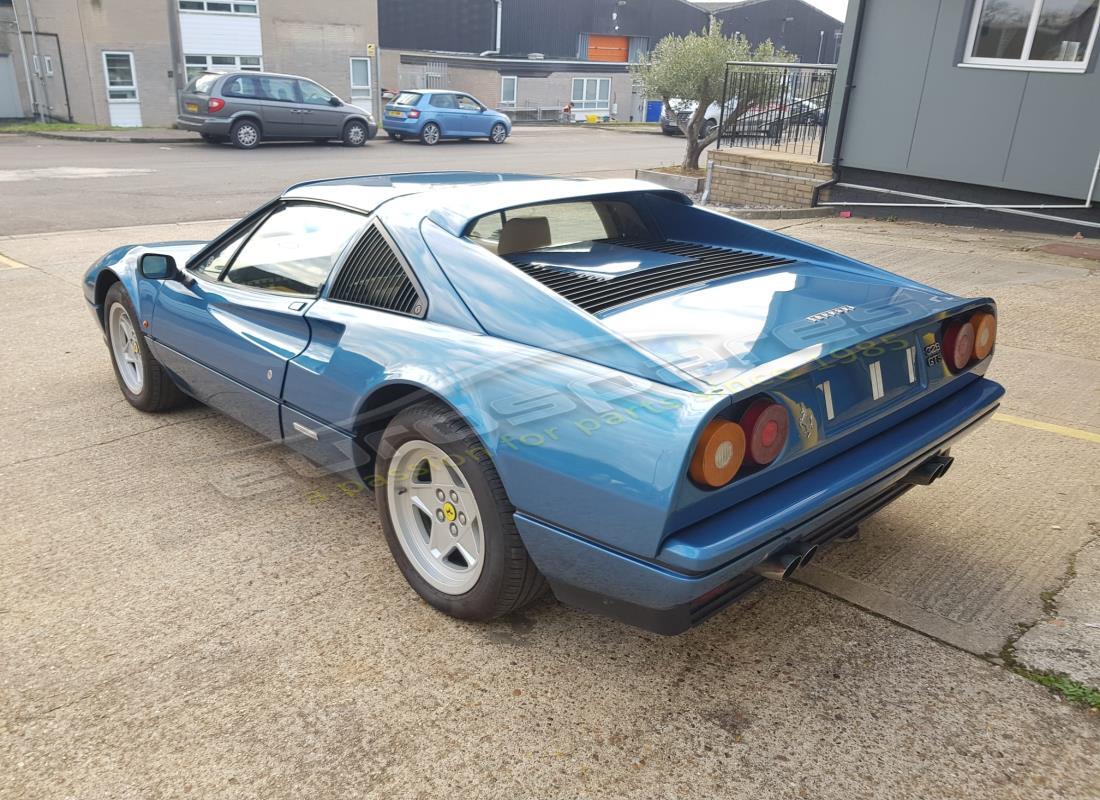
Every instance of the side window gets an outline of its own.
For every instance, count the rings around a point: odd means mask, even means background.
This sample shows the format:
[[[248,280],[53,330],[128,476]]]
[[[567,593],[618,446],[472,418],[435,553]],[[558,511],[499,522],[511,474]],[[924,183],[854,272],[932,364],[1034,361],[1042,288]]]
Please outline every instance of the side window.
[[[332,94],[315,83],[304,80],[299,80],[298,83],[303,103],[315,105],[328,105],[333,96]]]
[[[296,81],[289,79],[264,77],[256,79],[260,86],[260,95],[262,99],[286,102],[297,102]]]
[[[457,97],[458,107],[463,110],[472,111],[480,111],[482,107],[480,103],[468,96],[462,95]]]
[[[454,109],[456,106],[454,96],[449,94],[437,94],[430,97],[430,104],[434,107],[448,109]]]
[[[350,240],[364,228],[366,220],[362,215],[329,207],[303,204],[285,206],[276,211],[263,222],[233,260],[225,278],[228,282],[270,291],[307,295],[315,295],[327,278],[338,258]]]
[[[408,267],[382,231],[379,223],[370,227],[352,249],[334,280],[328,296],[332,300],[414,316],[424,315],[426,302]]]
[[[233,257],[255,227],[254,225],[246,229],[218,250],[190,268],[202,277],[212,280],[218,280],[221,274],[231,261]]]
[[[256,78],[241,76],[237,76],[228,80],[224,85],[222,91],[223,95],[228,96],[246,98],[257,98],[260,94],[256,86]]]

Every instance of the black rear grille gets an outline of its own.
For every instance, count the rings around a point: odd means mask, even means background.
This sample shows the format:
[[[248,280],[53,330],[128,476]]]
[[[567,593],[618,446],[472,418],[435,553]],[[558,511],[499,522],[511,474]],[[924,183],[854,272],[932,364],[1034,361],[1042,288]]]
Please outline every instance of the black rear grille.
[[[425,306],[422,296],[402,263],[380,229],[373,224],[356,244],[336,277],[329,295],[329,299],[410,315],[422,315]]]
[[[595,275],[552,266],[545,266],[517,260],[512,262],[517,268],[588,312],[595,313],[653,295],[718,278],[759,269],[793,263],[793,260],[764,254],[670,240],[658,241],[613,240],[612,244],[684,257],[684,263],[666,265],[619,275]]]

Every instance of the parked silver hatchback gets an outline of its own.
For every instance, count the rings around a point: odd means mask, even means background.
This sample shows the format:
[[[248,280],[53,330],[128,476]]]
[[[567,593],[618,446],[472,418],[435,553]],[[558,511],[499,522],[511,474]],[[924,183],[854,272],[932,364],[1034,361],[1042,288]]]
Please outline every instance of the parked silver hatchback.
[[[367,110],[344,102],[333,93],[311,80],[297,76],[248,71],[235,72],[203,72],[193,78],[180,96],[180,113],[177,119],[177,128],[199,132],[204,140],[214,143],[227,141],[242,149],[255,148],[262,140],[340,140],[347,146],[360,147],[377,134],[377,125]]]

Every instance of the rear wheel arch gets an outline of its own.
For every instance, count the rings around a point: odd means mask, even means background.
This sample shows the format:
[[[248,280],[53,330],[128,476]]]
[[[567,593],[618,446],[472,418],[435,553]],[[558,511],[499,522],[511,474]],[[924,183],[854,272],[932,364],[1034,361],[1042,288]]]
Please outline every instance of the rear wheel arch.
[[[410,406],[426,402],[436,402],[446,407],[469,424],[468,420],[450,403],[437,393],[421,385],[402,381],[388,383],[375,389],[362,400],[354,421],[353,431],[357,443],[365,447],[370,457],[369,464],[362,465],[361,470],[364,478],[371,478],[382,437],[387,427],[397,415]]]

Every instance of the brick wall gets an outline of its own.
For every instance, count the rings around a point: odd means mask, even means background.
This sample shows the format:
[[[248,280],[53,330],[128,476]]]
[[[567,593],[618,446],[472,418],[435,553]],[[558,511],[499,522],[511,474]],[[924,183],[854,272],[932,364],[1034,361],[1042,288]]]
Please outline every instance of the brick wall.
[[[757,205],[790,208],[810,207],[814,187],[831,179],[832,175],[831,167],[827,165],[766,156],[751,155],[742,151],[713,150],[708,153],[708,167],[712,172],[708,202],[734,206]]]

